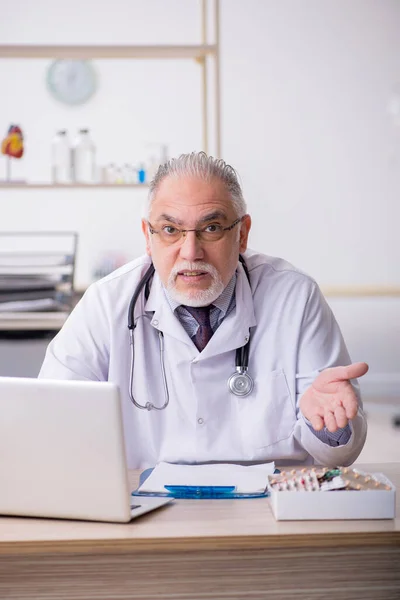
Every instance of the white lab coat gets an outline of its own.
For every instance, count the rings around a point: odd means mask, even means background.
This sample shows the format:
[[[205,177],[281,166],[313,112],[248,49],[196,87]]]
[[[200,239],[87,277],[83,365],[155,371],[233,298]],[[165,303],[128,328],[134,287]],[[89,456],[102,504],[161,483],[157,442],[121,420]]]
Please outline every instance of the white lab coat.
[[[164,334],[164,360],[170,398],[169,406],[163,411],[140,410],[132,405],[128,393],[130,362],[130,347],[127,319],[130,300],[150,261],[147,256],[137,259],[90,286],[58,334],[49,345],[40,374],[41,378],[111,381],[120,387],[128,466],[135,469],[153,466],[159,461],[190,463],[213,461],[249,462],[274,460],[279,463],[320,463],[328,465],[345,465],[354,461],[362,449],[366,435],[366,421],[361,408],[351,423],[352,435],[346,445],[332,447],[319,440],[309,428],[298,408],[299,399],[321,370],[333,366],[349,364],[350,360],[338,326],[316,283],[310,278],[283,260],[248,251],[245,255],[251,282],[251,289],[240,263],[237,270],[236,307],[224,320],[203,351],[199,352],[170,308],[158,276],[154,275],[148,300],[141,294],[135,310],[135,355],[133,392],[137,401],[143,405],[148,401],[160,405],[164,404],[164,391],[160,365],[159,330]],[[227,380],[235,370],[235,350],[244,344],[252,327],[249,372],[256,382],[251,396],[239,398],[228,391]]]

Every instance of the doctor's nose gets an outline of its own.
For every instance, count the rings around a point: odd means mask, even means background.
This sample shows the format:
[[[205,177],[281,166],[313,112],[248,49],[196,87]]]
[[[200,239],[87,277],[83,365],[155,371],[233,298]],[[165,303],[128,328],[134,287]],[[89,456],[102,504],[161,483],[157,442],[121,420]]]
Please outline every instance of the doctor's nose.
[[[196,260],[200,260],[204,258],[204,253],[202,245],[196,234],[196,232],[192,231],[188,231],[183,238],[181,242],[180,249],[180,257],[185,260],[192,262]]]

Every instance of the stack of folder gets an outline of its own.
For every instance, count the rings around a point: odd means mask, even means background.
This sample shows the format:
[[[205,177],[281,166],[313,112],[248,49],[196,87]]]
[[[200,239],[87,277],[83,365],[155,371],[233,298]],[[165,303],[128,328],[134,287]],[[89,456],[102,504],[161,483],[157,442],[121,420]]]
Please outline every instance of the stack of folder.
[[[77,242],[77,234],[68,232],[0,232],[0,320],[6,320],[10,318],[28,314],[28,316],[38,313],[67,313],[72,309],[74,289],[74,278]]]

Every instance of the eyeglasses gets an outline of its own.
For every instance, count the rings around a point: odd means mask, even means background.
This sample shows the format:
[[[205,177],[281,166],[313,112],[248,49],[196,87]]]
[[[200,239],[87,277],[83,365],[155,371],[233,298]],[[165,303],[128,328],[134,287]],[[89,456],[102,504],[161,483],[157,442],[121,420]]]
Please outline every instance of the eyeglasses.
[[[173,244],[183,239],[187,233],[192,231],[195,232],[198,239],[203,242],[214,242],[220,240],[225,234],[225,232],[232,230],[237,224],[241,222],[242,218],[238,218],[229,227],[223,227],[216,223],[211,223],[199,229],[181,229],[173,225],[169,224],[162,226],[160,230],[155,230],[152,225],[148,221],[149,230],[151,234],[158,234],[162,242],[166,244]]]

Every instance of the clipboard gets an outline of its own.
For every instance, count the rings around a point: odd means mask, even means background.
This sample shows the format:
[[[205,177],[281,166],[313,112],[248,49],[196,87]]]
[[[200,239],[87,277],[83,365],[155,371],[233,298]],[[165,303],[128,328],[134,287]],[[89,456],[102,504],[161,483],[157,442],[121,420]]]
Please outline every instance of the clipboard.
[[[270,495],[266,484],[265,490],[261,492],[246,493],[240,492],[236,492],[235,486],[197,486],[165,485],[166,492],[140,492],[139,489],[154,469],[150,468],[142,472],[140,475],[138,488],[131,493],[132,496],[143,496],[166,497],[170,497],[178,499],[235,499],[258,498],[264,498]],[[275,469],[275,473],[279,473],[279,469]]]

